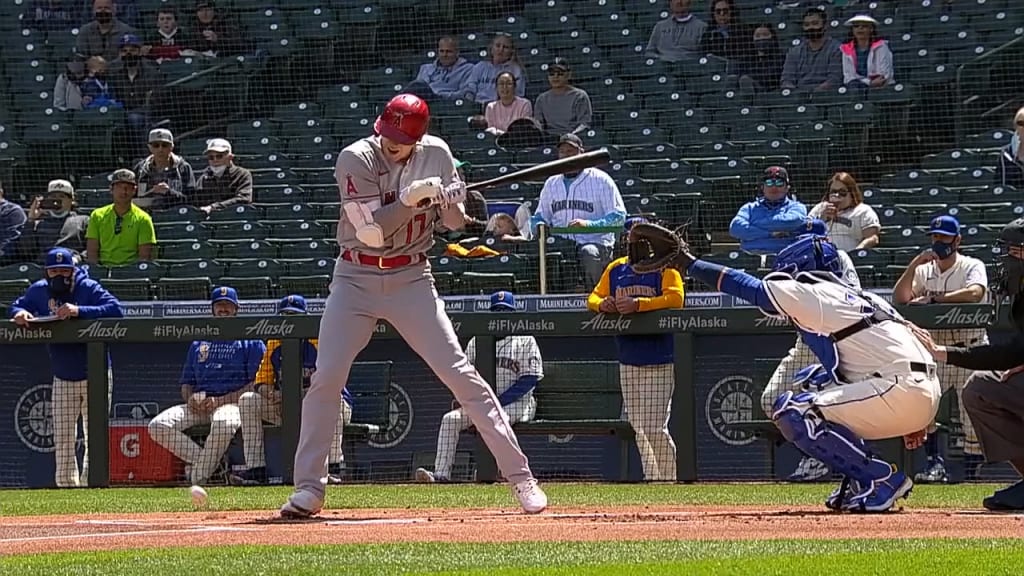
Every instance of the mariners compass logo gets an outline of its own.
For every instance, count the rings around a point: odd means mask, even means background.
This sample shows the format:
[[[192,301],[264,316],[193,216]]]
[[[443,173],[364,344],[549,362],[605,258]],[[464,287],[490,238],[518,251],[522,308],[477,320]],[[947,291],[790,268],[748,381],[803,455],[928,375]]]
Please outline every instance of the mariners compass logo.
[[[23,393],[15,406],[15,429],[20,440],[31,450],[42,453],[54,452],[53,425],[51,412],[52,392],[51,384],[34,386]]]
[[[752,421],[754,417],[755,386],[750,378],[740,375],[732,375],[724,378],[715,383],[708,394],[705,406],[705,412],[707,423],[714,436],[724,443],[731,446],[743,446],[756,441],[755,432],[734,425],[738,423]]]

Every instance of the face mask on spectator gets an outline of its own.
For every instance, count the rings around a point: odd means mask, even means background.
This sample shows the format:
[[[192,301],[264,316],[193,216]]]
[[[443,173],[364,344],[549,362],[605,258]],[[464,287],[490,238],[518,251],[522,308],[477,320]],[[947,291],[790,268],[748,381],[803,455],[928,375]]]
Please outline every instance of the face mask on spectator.
[[[808,40],[816,40],[821,39],[824,35],[824,29],[816,27],[817,28],[810,28],[804,29],[804,34]]]
[[[51,295],[55,297],[61,297],[70,294],[73,282],[73,275],[71,276],[58,275],[58,276],[47,278],[48,288]]]
[[[108,11],[96,11],[95,14],[95,18],[98,23],[105,24],[111,22],[113,18],[112,12]]]
[[[209,169],[215,176],[219,176],[223,174],[228,167],[225,165],[218,166],[210,166]]]
[[[69,214],[69,210],[52,210],[48,211],[49,217],[57,219],[64,218]]]
[[[142,57],[138,54],[125,54],[122,58],[125,64],[132,66],[137,65],[140,61]]]
[[[772,44],[772,39],[755,39],[753,42],[755,49],[762,52],[769,50]]]
[[[956,251],[954,245],[955,244],[937,241],[932,244],[931,248],[932,250],[938,258],[943,260],[949,257]]]

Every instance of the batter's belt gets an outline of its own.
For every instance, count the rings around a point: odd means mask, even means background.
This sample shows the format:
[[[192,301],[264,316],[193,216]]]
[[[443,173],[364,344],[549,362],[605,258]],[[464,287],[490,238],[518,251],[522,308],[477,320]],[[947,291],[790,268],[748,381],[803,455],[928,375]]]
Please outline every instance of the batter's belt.
[[[389,257],[378,256],[358,253],[346,250],[341,253],[341,258],[346,261],[367,266],[374,266],[380,269],[389,269],[402,267],[417,264],[424,262],[426,258],[422,253],[414,256],[404,255]]]

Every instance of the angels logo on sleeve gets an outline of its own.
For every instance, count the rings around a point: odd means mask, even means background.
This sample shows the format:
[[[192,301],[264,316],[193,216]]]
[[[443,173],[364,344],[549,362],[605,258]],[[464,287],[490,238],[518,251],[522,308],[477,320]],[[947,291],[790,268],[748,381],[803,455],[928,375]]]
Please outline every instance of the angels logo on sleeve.
[[[359,194],[358,190],[355,185],[353,178],[351,174],[346,174],[346,194],[349,196],[356,196]]]

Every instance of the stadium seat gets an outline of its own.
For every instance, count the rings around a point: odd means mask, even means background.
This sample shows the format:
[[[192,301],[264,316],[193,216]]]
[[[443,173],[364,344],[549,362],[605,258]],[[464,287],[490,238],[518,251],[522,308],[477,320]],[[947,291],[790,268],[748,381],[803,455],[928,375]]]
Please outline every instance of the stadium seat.
[[[720,254],[709,254],[702,256],[702,259],[720,264],[734,269],[741,270],[753,273],[761,267],[761,256],[750,254],[738,250]]]
[[[650,180],[673,180],[696,175],[696,171],[694,167],[688,163],[677,161],[661,161],[642,164],[640,175],[642,178]]]
[[[102,285],[119,300],[124,301],[147,301],[153,299],[152,285],[149,278],[109,278],[102,281]]]
[[[191,260],[210,259],[214,257],[216,251],[211,245],[204,241],[195,241],[186,240],[182,241],[171,241],[167,242],[161,241],[157,244],[157,248],[159,260],[173,262],[178,261]]]
[[[275,247],[270,243],[258,241],[241,240],[221,243],[217,248],[217,258],[221,260],[244,260],[266,258],[273,258],[277,257]]]
[[[156,279],[164,276],[164,266],[157,262],[150,262],[145,261],[122,266],[109,267],[109,279],[119,280],[134,279]]]
[[[334,258],[317,258],[287,263],[287,272],[278,279],[278,296],[295,293],[302,294],[309,298],[324,298],[328,295],[329,287],[333,273],[335,262]]]
[[[0,281],[23,280],[33,282],[44,277],[42,266],[34,263],[21,263],[19,264],[12,264],[0,267]]]
[[[304,187],[283,184],[281,185],[264,185],[254,189],[253,194],[254,200],[262,204],[293,204],[307,200]]]
[[[321,239],[309,240],[297,240],[283,241],[276,243],[278,247],[278,258],[285,260],[300,260],[312,258],[336,258],[338,255],[338,246],[331,242],[325,241],[322,236]]]
[[[215,245],[227,242],[236,242],[241,240],[248,241],[257,241],[265,239],[268,236],[269,228],[257,222],[211,222],[203,223],[204,228],[210,231],[210,237],[209,242]]]
[[[297,222],[311,220],[315,219],[315,212],[309,205],[303,204],[297,204],[285,205],[277,205],[267,206],[264,210],[263,221],[274,222]]]
[[[270,224],[270,230],[267,236],[268,239],[280,240],[282,239],[295,240],[306,239],[304,240],[322,239],[330,237],[329,233],[323,225],[313,221],[302,221],[298,222],[282,222]]]
[[[208,219],[212,222],[253,222],[261,219],[260,210],[252,205],[248,204],[237,204],[224,209],[211,212]]]
[[[0,308],[5,307],[12,303],[18,298],[22,296],[32,283],[29,279],[21,278],[15,278],[11,279],[0,279]]]

